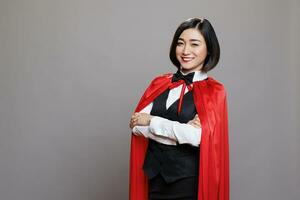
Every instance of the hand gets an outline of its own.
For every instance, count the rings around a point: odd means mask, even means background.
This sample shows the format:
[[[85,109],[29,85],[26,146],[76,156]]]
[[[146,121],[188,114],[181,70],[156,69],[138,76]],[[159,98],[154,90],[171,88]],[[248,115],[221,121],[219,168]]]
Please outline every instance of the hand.
[[[139,113],[137,112],[133,114],[131,118],[130,123],[129,125],[131,129],[135,126],[146,126],[150,124],[150,121],[153,116],[149,115],[151,114],[143,113]]]
[[[198,116],[198,114],[196,114],[194,118],[195,119],[190,120],[187,124],[189,124],[195,127],[196,128],[201,128],[201,125],[200,120]]]

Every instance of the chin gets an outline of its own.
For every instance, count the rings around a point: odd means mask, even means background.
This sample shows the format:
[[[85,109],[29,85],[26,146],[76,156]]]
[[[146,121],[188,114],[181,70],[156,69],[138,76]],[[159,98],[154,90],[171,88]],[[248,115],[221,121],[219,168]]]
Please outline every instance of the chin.
[[[181,65],[183,67],[180,69],[187,71],[193,71],[198,70],[196,68],[192,67],[185,67]]]
[[[181,68],[181,70],[186,71],[192,71],[194,69],[185,68]]]
[[[182,66],[181,70],[188,71],[199,71],[203,68],[201,66],[199,69],[199,66],[197,66],[190,64],[192,65],[181,64],[181,68]]]

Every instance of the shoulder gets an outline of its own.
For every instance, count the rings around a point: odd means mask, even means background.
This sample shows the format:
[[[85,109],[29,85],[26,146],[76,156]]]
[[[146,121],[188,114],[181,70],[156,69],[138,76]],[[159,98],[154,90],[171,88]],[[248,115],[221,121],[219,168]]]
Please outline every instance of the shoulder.
[[[209,76],[206,82],[212,96],[213,95],[217,95],[217,96],[222,98],[219,99],[222,99],[226,98],[227,94],[224,84],[210,76]]]
[[[170,79],[171,81],[171,79],[173,75],[173,73],[166,73],[158,75],[157,76],[153,78],[150,84],[151,85],[155,85],[161,83],[168,82]]]
[[[207,84],[211,87],[212,87],[217,90],[220,91],[225,91],[225,87],[223,83],[210,76],[209,76],[207,80]]]
[[[173,74],[171,73],[164,73],[166,74],[162,74],[158,75],[152,79],[148,85],[148,86],[145,91],[145,94],[148,94],[148,96],[155,91],[160,88],[164,86],[165,85],[169,84],[170,80],[171,81]]]
[[[156,82],[157,81],[164,80],[172,78],[173,74],[174,73],[166,73],[158,75],[155,77],[154,78],[151,82]]]

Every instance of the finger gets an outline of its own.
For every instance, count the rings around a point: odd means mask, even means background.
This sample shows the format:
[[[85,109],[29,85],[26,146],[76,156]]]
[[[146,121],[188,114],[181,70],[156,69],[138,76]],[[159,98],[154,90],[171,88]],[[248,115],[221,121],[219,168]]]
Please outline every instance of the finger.
[[[197,122],[196,123],[200,122],[199,118],[195,118],[194,120],[193,118],[193,122]]]
[[[132,128],[134,124],[134,120],[131,120],[130,123],[130,127]]]
[[[192,126],[196,128],[200,128],[198,125],[193,123],[192,125],[191,123]]]
[[[197,125],[197,122],[195,121],[194,120],[192,124]]]
[[[198,122],[193,123],[198,126],[202,125]]]
[[[202,127],[200,122],[199,121],[198,126],[201,128]]]
[[[131,129],[136,126],[136,122],[132,122],[131,124],[130,122],[130,127]]]
[[[133,127],[138,125],[138,123],[136,121],[132,123],[134,124],[132,125]]]
[[[130,121],[133,122],[138,120],[138,118],[136,117],[132,117]]]
[[[134,120],[135,117],[133,115],[130,119],[130,122]]]
[[[131,119],[130,122],[131,125],[134,121],[134,119]]]
[[[130,124],[132,124],[132,125],[137,123],[138,119],[139,118],[133,118],[130,120]]]
[[[133,116],[131,119],[132,121],[137,119],[137,117]]]
[[[133,118],[137,120],[143,116],[139,115],[141,114],[139,113]]]
[[[192,124],[196,121],[193,120],[191,120],[190,123]]]

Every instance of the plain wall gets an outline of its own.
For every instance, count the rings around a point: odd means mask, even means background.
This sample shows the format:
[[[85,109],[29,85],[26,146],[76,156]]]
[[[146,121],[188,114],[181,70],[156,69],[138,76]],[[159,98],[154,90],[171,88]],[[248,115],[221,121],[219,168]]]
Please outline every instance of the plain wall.
[[[298,200],[300,196],[300,126],[300,72],[299,68],[300,42],[300,2],[296,0],[273,0],[181,1],[165,0],[161,1],[67,0],[0,0],[0,200],[119,200],[128,198],[129,154],[131,133],[128,126],[130,117],[142,93],[153,77],[162,73],[177,71],[168,58],[169,47],[176,28],[184,20],[191,17],[206,17],[213,25],[218,36],[221,48],[221,58],[217,67],[209,74],[224,84],[228,93],[230,140],[230,189],[232,200]]]

